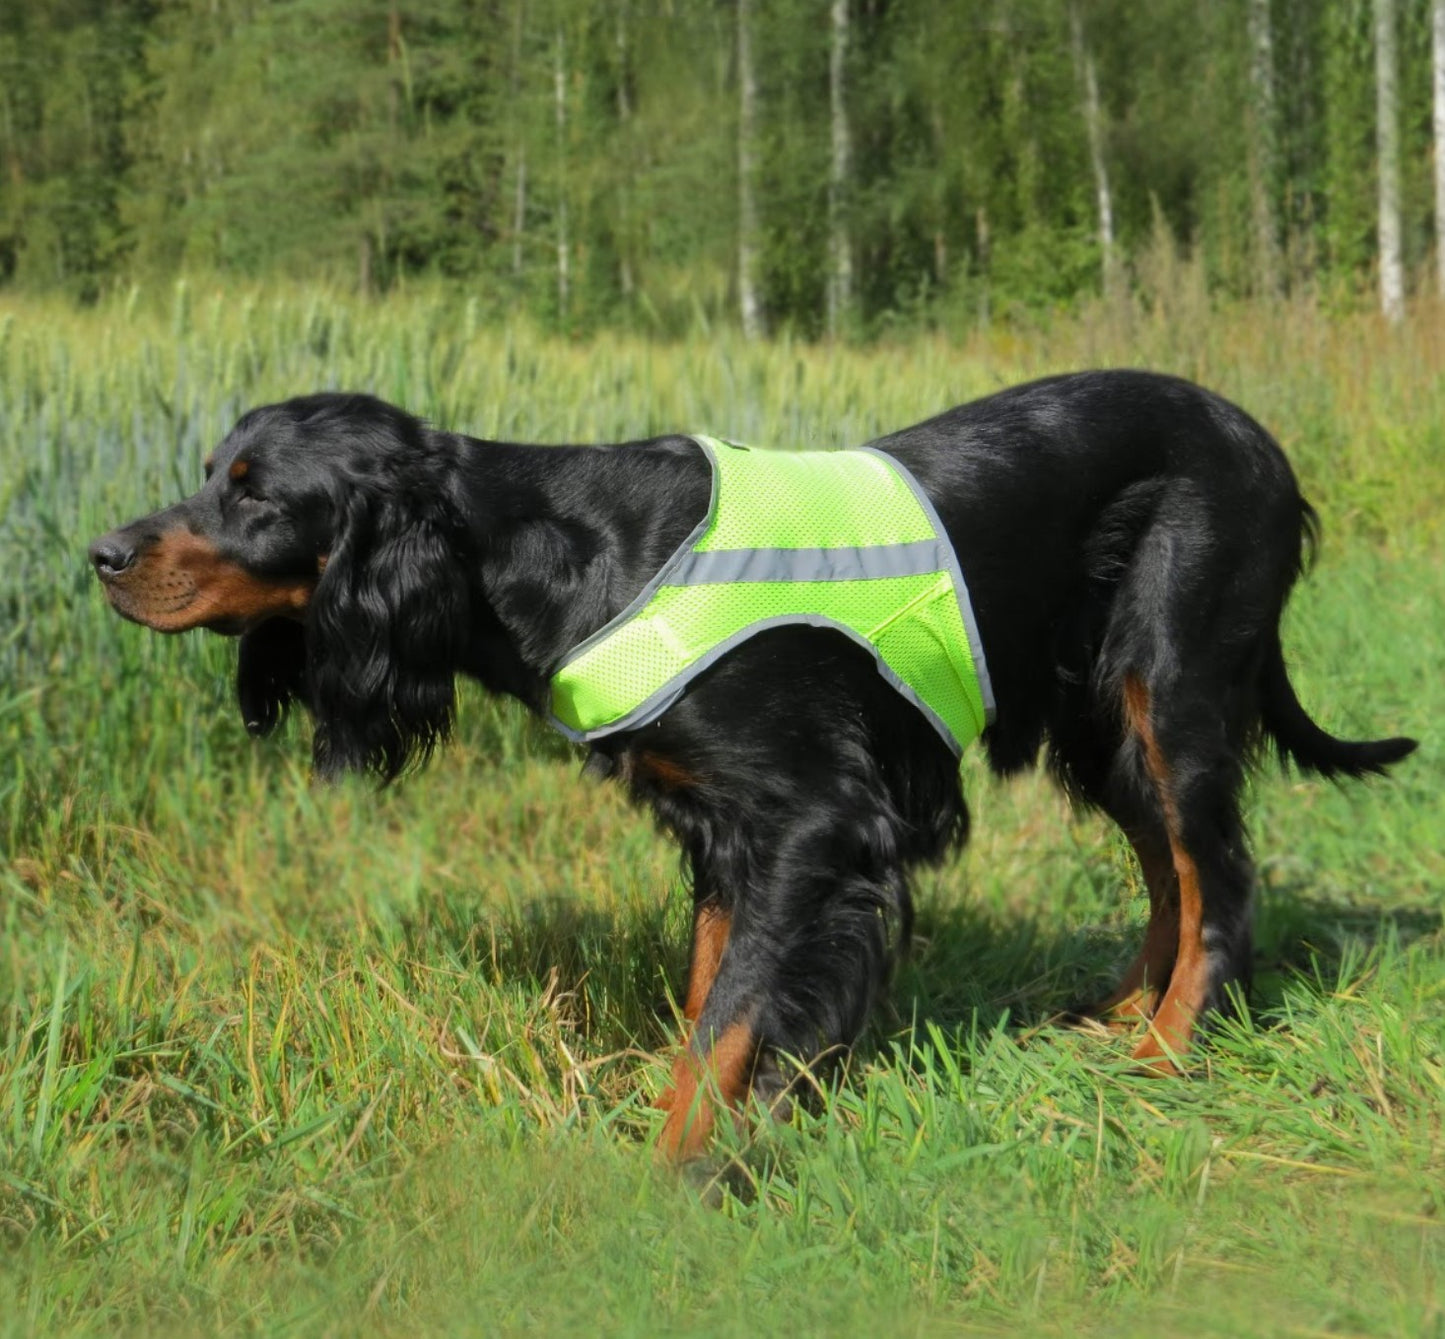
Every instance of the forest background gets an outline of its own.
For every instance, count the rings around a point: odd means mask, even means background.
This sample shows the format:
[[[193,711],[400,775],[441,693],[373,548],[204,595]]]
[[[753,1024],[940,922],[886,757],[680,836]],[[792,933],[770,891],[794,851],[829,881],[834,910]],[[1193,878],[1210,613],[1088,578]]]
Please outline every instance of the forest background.
[[[1445,112],[1445,0],[726,0],[0,0],[0,283],[96,301],[108,289],[181,273],[236,279],[327,279],[371,294],[431,275],[464,288],[492,313],[524,308],[548,327],[574,333],[618,325],[671,335],[730,319],[750,333],[876,333],[900,326],[980,324],[1001,313],[1053,308],[1145,278],[1167,247],[1189,254],[1211,293],[1232,297],[1308,291],[1341,305],[1381,284],[1392,315],[1433,253],[1444,186],[1432,148]]]

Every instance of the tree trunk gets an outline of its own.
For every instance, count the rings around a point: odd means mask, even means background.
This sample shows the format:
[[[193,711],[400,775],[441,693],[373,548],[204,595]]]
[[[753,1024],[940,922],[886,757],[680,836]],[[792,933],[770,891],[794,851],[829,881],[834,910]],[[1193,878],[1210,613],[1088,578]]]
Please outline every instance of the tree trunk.
[[[388,11],[388,39],[387,52],[388,68],[394,68],[399,64],[401,57],[401,26],[400,15],[396,5],[392,4]],[[400,95],[398,74],[392,73],[388,79],[388,127],[394,137],[397,127]]]
[[[623,143],[629,156],[627,166],[630,170],[632,148],[630,136],[630,125],[632,112],[627,81],[628,71],[627,40],[627,5],[623,3],[618,5],[616,20],[617,74],[617,115]],[[630,205],[627,179],[625,174],[618,191],[618,277],[624,308],[630,307],[633,288],[633,274],[631,262]]]
[[[558,315],[560,323],[565,323],[568,313],[570,290],[570,261],[568,233],[566,127],[566,74],[564,34],[559,30],[556,39],[554,81],[557,160],[557,223],[556,230]]]
[[[988,327],[991,317],[990,290],[991,247],[989,221],[986,207],[980,204],[976,211],[976,233],[980,276],[979,305],[979,320],[981,326]]]
[[[1103,287],[1105,294],[1112,296],[1118,288],[1118,272],[1113,223],[1112,195],[1103,148],[1102,121],[1095,63],[1086,45],[1078,3],[1070,5],[1071,34],[1075,63],[1082,86],[1085,126],[1096,190]]]
[[[515,15],[508,115],[516,160],[512,237],[512,271],[514,280],[519,284],[523,275],[527,193],[527,163],[525,134],[518,123],[521,100],[523,33],[526,14],[526,0],[519,0]]]
[[[0,90],[0,102],[4,111],[4,131],[6,147],[7,172],[11,186],[17,191],[24,183],[24,172],[18,144],[15,135],[10,94],[8,89]]]
[[[737,50],[740,98],[738,138],[739,214],[738,286],[741,323],[746,338],[753,339],[764,334],[762,314],[756,287],[756,257],[758,224],[754,180],[755,126],[757,91],[752,56],[749,12],[751,0],[737,0]]]
[[[1270,20],[1269,0],[1249,0],[1247,18],[1250,49],[1251,108],[1249,169],[1254,252],[1257,288],[1264,296],[1277,296],[1281,287],[1279,238],[1275,202],[1279,168],[1278,136],[1272,35]]]
[[[527,169],[525,144],[518,146],[518,159],[516,172],[512,248],[512,267],[514,279],[520,280],[523,273],[523,246],[526,211],[527,185]]]
[[[368,231],[363,230],[359,240],[358,289],[362,296],[370,297],[373,293],[373,239]]]
[[[1435,214],[1437,281],[1440,295],[1445,298],[1445,0],[1432,0],[1433,131],[1435,163]]]
[[[845,214],[846,203],[851,192],[851,136],[847,110],[845,77],[849,22],[848,0],[833,0],[830,57],[830,91],[832,155],[828,194],[830,260],[827,299],[827,328],[830,339],[836,337],[852,303],[852,266],[851,245]]]
[[[1404,284],[1401,251],[1400,182],[1398,108],[1398,70],[1394,0],[1374,0],[1377,89],[1377,145],[1379,168],[1379,257],[1382,312],[1389,323],[1398,324],[1404,315]]]

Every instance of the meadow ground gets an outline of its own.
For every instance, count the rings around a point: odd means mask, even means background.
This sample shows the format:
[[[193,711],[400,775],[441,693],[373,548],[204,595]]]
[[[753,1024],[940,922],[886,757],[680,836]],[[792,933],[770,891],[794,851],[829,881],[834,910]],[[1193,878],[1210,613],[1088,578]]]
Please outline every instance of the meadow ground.
[[[615,338],[577,345],[485,328],[476,308],[423,293],[371,307],[322,294],[216,294],[179,289],[165,313],[136,298],[86,313],[11,300],[0,322],[0,1333],[774,1333],[1445,1334],[1445,684],[1445,319],[1424,311],[1401,333],[1308,308],[1209,315],[1183,289],[1156,311],[1099,310],[1042,329],[841,349],[703,338],[667,347]],[[774,445],[850,444],[1042,371],[1123,363],[1183,372],[1236,398],[1279,435],[1326,523],[1323,557],[1289,612],[1285,640],[1303,699],[1344,735],[1418,734],[1423,747],[1390,781],[1342,788],[1265,769],[1249,798],[1260,873],[1256,983],[1246,1016],[1220,1030],[1185,1081],[1153,1081],[1130,1072],[1126,1044],[1049,1027],[1053,1011],[1111,980],[1137,943],[1144,905],[1122,843],[1034,776],[1003,787],[966,762],[975,838],[962,860],[918,880],[919,940],[863,1046],[815,1113],[732,1140],[737,1162],[717,1183],[681,1185],[648,1150],[684,973],[687,909],[674,854],[611,789],[581,780],[575,755],[514,709],[466,694],[459,740],[425,773],[379,795],[358,784],[312,786],[300,722],[262,746],[247,740],[230,702],[231,645],[199,633],[165,640],[108,614],[83,557],[88,538],[195,485],[203,456],[245,405],[317,387],[364,387],[479,436],[596,441],[691,428]]]

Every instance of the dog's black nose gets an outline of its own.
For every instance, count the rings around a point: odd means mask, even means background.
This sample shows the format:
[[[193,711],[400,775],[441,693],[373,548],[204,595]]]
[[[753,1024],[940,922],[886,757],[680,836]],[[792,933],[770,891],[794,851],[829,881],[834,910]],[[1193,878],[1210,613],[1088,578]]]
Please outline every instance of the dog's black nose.
[[[89,548],[89,556],[98,576],[104,581],[111,580],[129,567],[135,558],[135,549],[112,534],[95,541]]]

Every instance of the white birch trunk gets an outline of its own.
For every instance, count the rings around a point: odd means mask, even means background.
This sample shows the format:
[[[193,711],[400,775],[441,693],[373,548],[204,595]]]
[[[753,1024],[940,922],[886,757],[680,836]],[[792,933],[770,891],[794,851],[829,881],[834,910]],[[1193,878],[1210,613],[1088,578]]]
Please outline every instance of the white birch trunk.
[[[1399,134],[1398,119],[1398,70],[1394,0],[1374,0],[1377,89],[1377,147],[1379,167],[1379,255],[1381,304],[1384,317],[1392,324],[1399,324],[1404,315],[1404,281],[1401,248]]]
[[[755,339],[764,334],[761,308],[756,287],[756,257],[758,225],[754,178],[755,126],[757,93],[751,48],[749,0],[737,0],[737,48],[740,95],[738,141],[739,203],[738,283],[741,324],[746,338]]]
[[[979,292],[979,318],[981,326],[988,327],[991,317],[990,288],[991,246],[989,221],[986,207],[980,204],[976,211],[976,233],[981,281]]]
[[[1115,245],[1111,188],[1103,148],[1102,120],[1095,63],[1087,48],[1078,4],[1070,6],[1071,35],[1076,67],[1082,84],[1085,126],[1096,190],[1099,241],[1101,253],[1103,286],[1106,294],[1112,295],[1118,287],[1118,270]]]
[[[522,63],[522,44],[526,10],[525,0],[521,0],[516,9],[510,80],[510,106],[508,114],[516,157],[512,238],[512,270],[514,279],[520,282],[523,273],[527,191],[527,166],[525,137],[517,123],[518,111],[521,101]]]
[[[629,129],[632,111],[627,86],[628,61],[627,56],[627,6],[624,2],[617,7],[616,40],[618,67],[617,90],[617,115],[629,156],[627,171],[631,167]],[[633,276],[630,253],[631,242],[630,227],[630,201],[626,178],[619,188],[619,286],[625,305],[629,303],[633,292]]]
[[[1445,298],[1445,0],[1432,0],[1433,133],[1435,163],[1435,213],[1437,284],[1440,295]]]
[[[1258,288],[1265,296],[1275,296],[1280,290],[1280,254],[1274,195],[1278,179],[1278,142],[1274,72],[1269,0],[1249,0],[1247,16],[1250,51],[1250,81],[1252,98],[1249,167],[1253,229],[1253,242]]]
[[[557,285],[559,320],[565,321],[568,313],[570,290],[566,157],[566,74],[564,33],[557,33],[554,77],[558,188],[557,193]]]
[[[512,267],[514,278],[520,279],[523,272],[523,246],[526,211],[527,185],[527,168],[525,144],[518,147],[518,159],[516,171],[513,228]]]
[[[851,186],[851,135],[846,102],[846,57],[849,32],[849,0],[833,0],[830,55],[831,159],[828,198],[830,262],[827,296],[827,328],[830,339],[837,336],[852,302],[852,261],[849,231],[845,217],[845,209]]]

